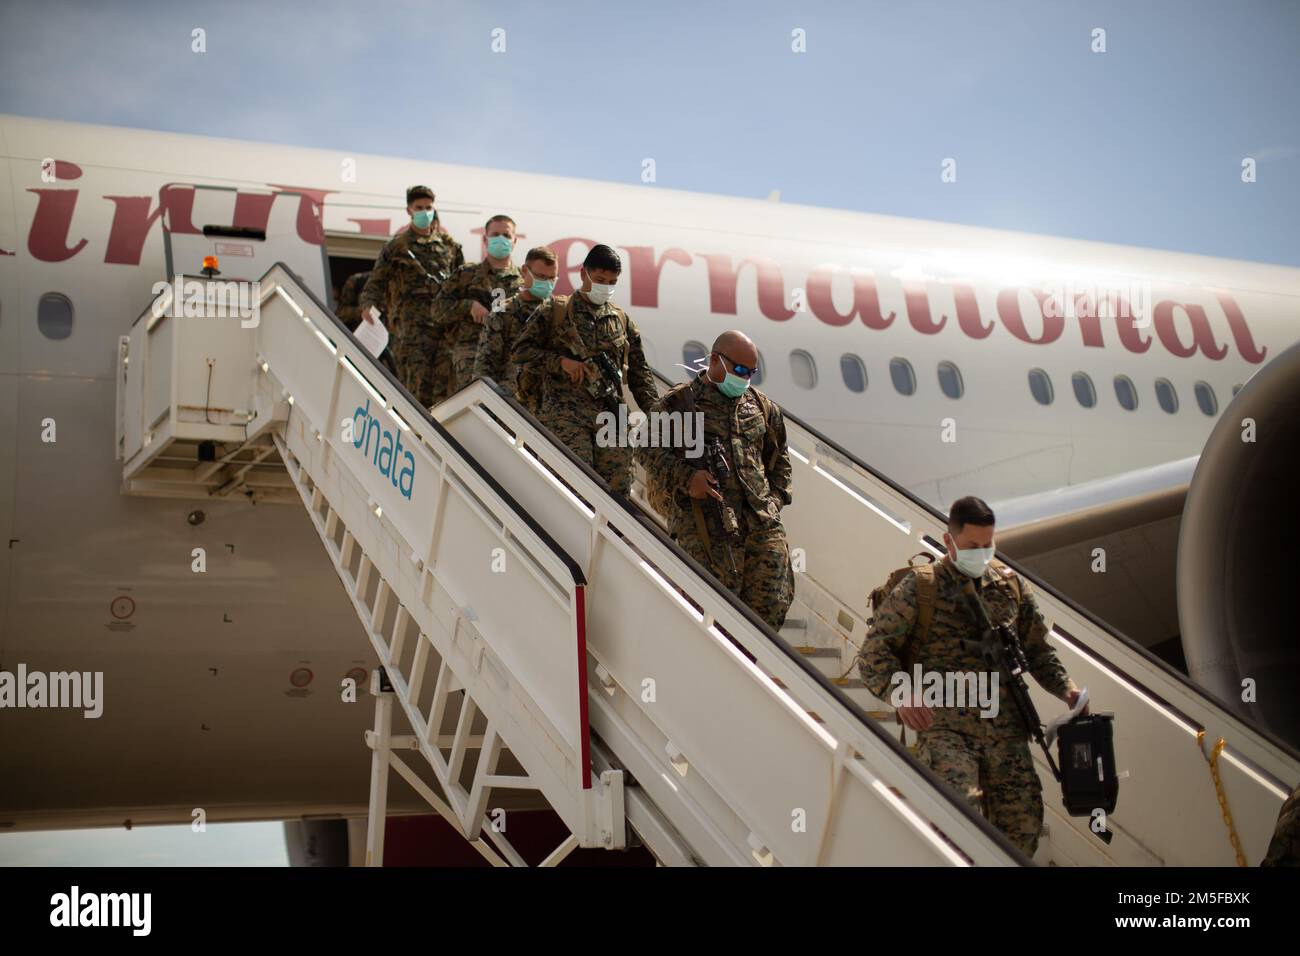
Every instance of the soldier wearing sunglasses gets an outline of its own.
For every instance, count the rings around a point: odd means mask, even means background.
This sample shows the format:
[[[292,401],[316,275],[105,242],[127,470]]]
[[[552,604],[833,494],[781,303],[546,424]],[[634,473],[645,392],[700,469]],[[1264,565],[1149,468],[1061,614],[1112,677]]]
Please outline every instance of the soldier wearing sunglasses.
[[[749,383],[758,365],[757,346],[742,332],[729,330],[716,339],[707,366],[693,381],[674,387],[655,404],[654,411],[703,414],[705,444],[720,441],[728,469],[721,482],[705,467],[704,459],[687,457],[683,448],[665,447],[639,449],[642,464],[670,494],[666,504],[669,532],[683,548],[718,577],[776,631],[781,627],[795,591],[787,539],[779,512],[792,501],[792,474],[783,419],[778,407]],[[730,548],[715,524],[704,519],[709,498],[729,505],[736,515],[740,534]]]

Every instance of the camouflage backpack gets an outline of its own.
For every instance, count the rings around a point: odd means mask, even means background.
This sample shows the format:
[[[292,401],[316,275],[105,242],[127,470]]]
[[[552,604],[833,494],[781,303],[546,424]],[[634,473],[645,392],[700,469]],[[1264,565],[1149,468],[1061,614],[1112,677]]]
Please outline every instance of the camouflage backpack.
[[[868,596],[873,618],[893,590],[907,574],[915,572],[916,584],[917,617],[907,643],[907,649],[903,662],[904,670],[910,669],[912,662],[910,658],[913,650],[926,639],[933,619],[936,601],[937,589],[935,558],[932,553],[924,552],[912,556],[906,566],[891,571],[884,584],[872,590]],[[990,566],[1011,584],[1018,605],[1021,597],[1021,588],[1019,579],[1011,569],[995,559]],[[925,558],[925,563],[916,564],[916,558]]]
[[[535,415],[541,404],[544,374],[542,370],[522,366],[517,372],[515,388],[516,396],[522,405]],[[526,321],[543,321],[549,318],[553,325],[558,324],[567,313],[570,296],[557,295],[552,297],[549,315],[545,317],[534,312]],[[522,326],[516,334],[522,334]]]

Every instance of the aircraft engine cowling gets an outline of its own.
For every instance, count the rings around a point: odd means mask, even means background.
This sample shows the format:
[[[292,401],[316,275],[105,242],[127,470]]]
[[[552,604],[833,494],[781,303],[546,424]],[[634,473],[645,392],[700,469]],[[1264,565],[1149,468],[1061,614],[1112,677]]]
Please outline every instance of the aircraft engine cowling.
[[[1299,344],[1273,358],[1249,380],[1225,410],[1204,447],[1188,491],[1181,520],[1177,557],[1178,621],[1190,676],[1242,713],[1294,744],[1300,745],[1300,471],[1300,348]],[[1248,679],[1254,682],[1254,702],[1242,701]]]

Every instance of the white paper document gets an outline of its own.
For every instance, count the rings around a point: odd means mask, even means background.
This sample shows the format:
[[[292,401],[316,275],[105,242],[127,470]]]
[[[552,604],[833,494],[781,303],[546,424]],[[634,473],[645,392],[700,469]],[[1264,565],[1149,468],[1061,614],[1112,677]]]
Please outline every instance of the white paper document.
[[[364,319],[356,329],[353,334],[360,344],[376,357],[382,354],[389,341],[389,332],[380,320],[369,321]]]
[[[1047,746],[1051,747],[1061,726],[1078,716],[1088,703],[1088,691],[1085,686],[1080,692],[1079,696],[1073,708],[1069,711],[1053,719],[1046,727],[1045,738]]]

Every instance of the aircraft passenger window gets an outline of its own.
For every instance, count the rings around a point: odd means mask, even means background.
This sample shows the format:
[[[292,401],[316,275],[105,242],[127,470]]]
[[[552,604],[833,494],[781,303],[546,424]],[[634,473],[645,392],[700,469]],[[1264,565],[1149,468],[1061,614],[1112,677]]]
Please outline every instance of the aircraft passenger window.
[[[1095,389],[1090,376],[1083,372],[1075,372],[1072,377],[1072,383],[1075,395],[1080,405],[1086,408],[1091,408],[1095,406],[1097,398]]]
[[[1202,412],[1208,416],[1214,416],[1217,412],[1217,399],[1212,387],[1204,381],[1198,381],[1193,388],[1197,402]]]
[[[815,361],[812,355],[805,350],[797,349],[790,353],[791,372],[795,385],[801,388],[810,389],[816,386],[817,379]]]
[[[946,396],[953,399],[960,399],[964,393],[964,383],[958,367],[950,361],[941,361],[938,366],[938,378],[941,389]]]
[[[1165,412],[1172,414],[1178,411],[1178,398],[1173,385],[1166,379],[1156,379],[1155,388],[1158,402]]]
[[[859,356],[847,353],[841,356],[840,364],[842,376],[846,386],[851,391],[857,393],[865,392],[867,385],[867,375],[864,363]]]
[[[890,376],[896,390],[899,394],[907,396],[914,394],[916,387],[916,378],[912,365],[908,360],[896,357],[890,360]]]
[[[1028,379],[1031,393],[1038,404],[1049,405],[1054,401],[1054,390],[1050,378],[1046,372],[1040,368],[1030,369]]]
[[[703,368],[706,363],[710,351],[702,344],[696,341],[689,341],[684,343],[682,351],[683,359],[683,364],[693,369]],[[692,375],[678,368],[682,381],[687,380]]]
[[[1117,399],[1122,408],[1132,411],[1138,407],[1138,397],[1136,389],[1131,379],[1124,375],[1117,375],[1113,381]]]
[[[752,384],[756,385],[760,385],[763,380],[765,372],[765,361],[760,350],[758,356],[758,366],[751,380]]]
[[[69,338],[73,324],[73,307],[71,301],[62,294],[50,292],[41,296],[38,305],[37,322],[39,331],[48,339],[59,340]]]

